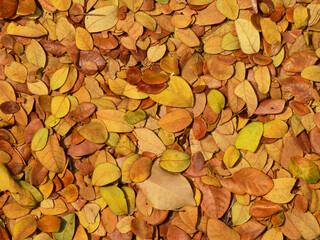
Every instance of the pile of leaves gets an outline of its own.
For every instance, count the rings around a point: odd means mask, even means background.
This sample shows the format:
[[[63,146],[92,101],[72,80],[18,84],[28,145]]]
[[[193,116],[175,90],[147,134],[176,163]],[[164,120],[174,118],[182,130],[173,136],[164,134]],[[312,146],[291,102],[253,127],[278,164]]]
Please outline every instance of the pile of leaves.
[[[110,240],[151,239],[185,240],[294,239],[316,239],[320,234],[320,188],[319,177],[320,155],[320,64],[320,2],[316,0],[58,0],[0,0],[0,239],[69,240]]]

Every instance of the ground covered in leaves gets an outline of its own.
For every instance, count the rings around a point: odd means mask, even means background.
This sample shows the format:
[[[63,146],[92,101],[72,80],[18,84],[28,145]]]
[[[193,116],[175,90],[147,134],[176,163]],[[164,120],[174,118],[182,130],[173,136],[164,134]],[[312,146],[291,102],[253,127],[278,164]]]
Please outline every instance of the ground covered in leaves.
[[[69,240],[96,240],[165,239],[171,240],[316,239],[320,234],[320,188],[319,177],[320,155],[320,65],[320,2],[315,0],[57,0],[0,0],[0,239]]]

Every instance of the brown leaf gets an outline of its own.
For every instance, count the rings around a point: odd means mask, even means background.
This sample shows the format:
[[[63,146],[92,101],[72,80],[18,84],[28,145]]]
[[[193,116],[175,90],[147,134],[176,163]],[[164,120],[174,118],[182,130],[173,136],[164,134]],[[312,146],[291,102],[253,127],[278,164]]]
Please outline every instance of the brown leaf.
[[[9,18],[13,16],[16,12],[18,5],[18,1],[16,0],[7,1],[5,0],[1,0],[0,3],[0,18]]]
[[[283,68],[285,71],[292,72],[300,72],[305,68],[309,66],[314,65],[318,59],[313,53],[307,52],[298,52],[294,53],[288,58],[283,62]]]
[[[81,143],[77,145],[73,145],[68,149],[67,154],[71,156],[78,156],[76,157],[88,155],[93,153],[102,148],[105,144],[100,144],[91,142],[91,141],[86,140]]]
[[[142,238],[149,239],[150,239],[153,237],[154,231],[154,227],[148,224],[147,223],[145,220],[139,219],[133,219],[131,222],[131,228],[133,233],[138,236]]]
[[[300,76],[294,76],[286,78],[285,79],[281,81],[281,83],[283,90],[288,91],[295,97],[297,101],[304,103],[306,103],[310,100],[318,98],[317,94],[308,80]]]
[[[19,105],[15,102],[11,101],[6,101],[8,102],[4,102],[0,105],[0,109],[3,113],[8,114],[12,114],[18,112],[20,109]]]
[[[210,218],[220,218],[224,215],[228,208],[231,200],[231,192],[224,188],[220,188],[206,185],[201,182],[200,178],[196,178],[195,181],[203,195],[201,206],[202,208]]]
[[[256,202],[251,206],[249,213],[252,217],[261,218],[265,218],[275,214],[283,210],[281,204],[278,204],[274,203],[264,200],[260,200]]]
[[[254,113],[254,114],[259,115],[265,115],[274,114],[278,114],[282,112],[285,106],[285,100],[281,99],[267,99],[261,102],[260,103]]]
[[[70,112],[69,117],[76,122],[80,122],[91,116],[95,111],[96,110],[96,106],[94,104],[87,102],[83,102],[78,105],[78,108]]]
[[[309,134],[310,136],[310,142],[313,149],[317,154],[320,154],[320,131],[318,127],[315,127],[315,128],[311,130]]]
[[[255,196],[262,196],[268,193],[273,188],[274,184],[271,178],[262,172],[255,168],[249,167],[245,168],[243,168],[236,172],[232,175],[232,179],[240,189],[241,190],[248,194]],[[227,187],[227,185],[222,182],[221,180],[221,184],[225,187]],[[232,190],[231,188],[230,191]]]
[[[258,222],[253,220],[251,220],[241,225],[235,227],[234,230],[240,234],[241,238],[241,240],[254,240],[258,238],[264,231],[266,227]]]
[[[179,228],[173,225],[171,225],[168,230],[167,235],[167,239],[170,240],[179,240],[177,239],[185,240],[189,240],[191,239],[189,235],[185,232]]]

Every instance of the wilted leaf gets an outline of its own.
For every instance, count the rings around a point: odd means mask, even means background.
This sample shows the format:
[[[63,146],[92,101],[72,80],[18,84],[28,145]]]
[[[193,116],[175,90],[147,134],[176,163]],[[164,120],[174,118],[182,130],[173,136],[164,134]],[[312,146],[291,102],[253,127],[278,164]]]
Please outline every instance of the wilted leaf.
[[[245,80],[236,86],[234,93],[246,103],[247,107],[247,111],[249,116],[251,116],[255,111],[258,105],[257,97],[253,88],[249,82]]]
[[[319,179],[319,170],[317,166],[317,165],[310,160],[302,157],[294,156],[291,159],[289,166],[289,169],[293,176],[297,177],[309,183],[317,183]]]
[[[41,163],[44,166],[50,171],[57,173],[62,172],[64,168],[66,163],[66,159],[65,154],[63,149],[60,145],[56,135],[53,135],[49,136],[48,141],[46,145],[41,151],[37,151],[36,155],[38,159]]]
[[[175,209],[186,206],[195,206],[195,201],[193,197],[193,193],[191,187],[186,179],[182,176],[167,172],[164,170],[162,170],[159,164],[159,161],[156,161],[153,165],[151,172],[151,176],[145,181],[141,183],[138,183],[138,185],[141,190],[155,208],[165,210],[170,210]]]

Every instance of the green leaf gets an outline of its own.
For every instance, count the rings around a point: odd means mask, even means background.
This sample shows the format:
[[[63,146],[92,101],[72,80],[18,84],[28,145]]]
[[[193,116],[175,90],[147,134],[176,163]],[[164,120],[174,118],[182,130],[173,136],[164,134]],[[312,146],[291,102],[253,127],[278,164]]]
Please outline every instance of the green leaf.
[[[319,179],[319,170],[317,165],[309,159],[297,156],[293,156],[295,157],[292,157],[289,166],[289,170],[293,175],[294,176],[299,178],[306,182],[311,183],[317,183]]]
[[[190,163],[190,155],[184,152],[179,151],[170,149],[169,150],[165,150],[162,154],[160,160],[160,166],[164,169],[171,172],[181,172],[185,170],[189,167]]]
[[[236,147],[237,149],[241,149],[248,150],[252,152],[255,152],[260,142],[260,140],[262,136],[264,128],[263,127],[263,123],[259,122],[252,122],[245,126],[239,133],[236,139]]]
[[[100,192],[103,198],[109,206],[112,212],[117,215],[127,215],[128,213],[128,207],[124,192],[118,187],[114,186],[109,186],[105,187],[102,187],[100,188]]]
[[[220,91],[216,90],[211,90],[207,96],[207,101],[209,105],[215,113],[220,114],[220,112],[224,109],[225,105],[225,98],[223,94]]]
[[[75,232],[75,214],[73,213],[66,215],[65,216],[61,218],[61,222],[60,231],[56,233],[53,233],[53,237],[54,236],[56,240],[72,240]]]

